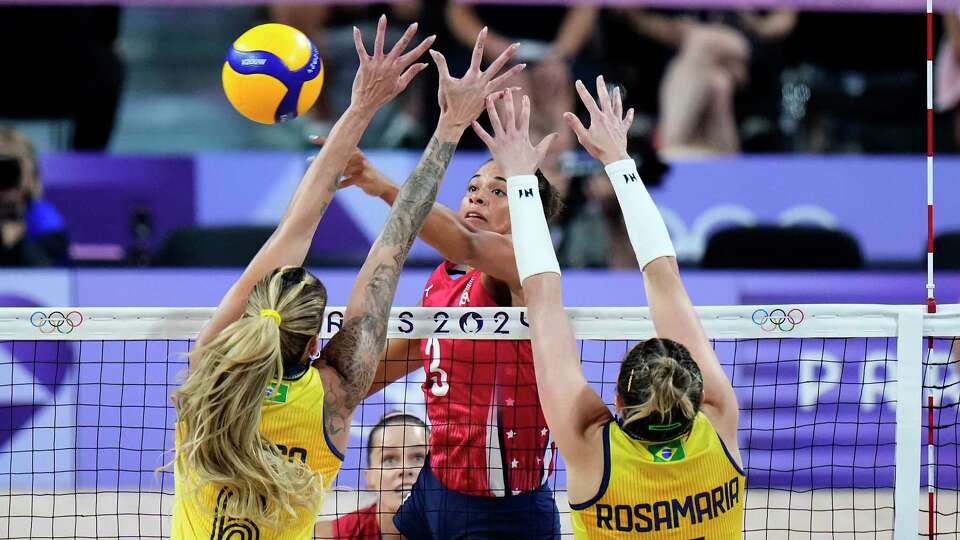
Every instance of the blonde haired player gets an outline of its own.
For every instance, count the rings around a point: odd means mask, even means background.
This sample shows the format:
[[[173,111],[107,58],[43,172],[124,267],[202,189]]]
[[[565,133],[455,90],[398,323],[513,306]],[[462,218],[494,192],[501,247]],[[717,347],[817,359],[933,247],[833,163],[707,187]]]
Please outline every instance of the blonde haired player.
[[[361,64],[355,79],[351,105],[331,131],[329,140],[308,170],[277,229],[224,298],[190,355],[190,377],[172,396],[178,413],[173,538],[250,539],[310,539],[320,502],[340,469],[353,412],[369,388],[386,343],[386,325],[400,270],[419,229],[435,201],[439,182],[463,131],[481,113],[484,98],[504,85],[480,74],[442,80],[439,92],[441,115],[433,138],[402,189],[383,229],[369,253],[348,300],[342,328],[315,357],[314,353],[327,297],[318,279],[301,267],[321,217],[336,190],[339,174],[376,110],[403,90],[426,64],[412,64],[431,45],[432,36],[404,55],[417,27],[412,25],[388,54],[383,51],[386,19],[380,18],[372,57],[364,50],[358,29],[353,32]]]
[[[530,102],[525,96],[518,115],[511,95],[506,95],[502,116],[488,100],[487,108],[494,134],[488,134],[475,122],[474,127],[508,178],[508,194],[517,266],[528,308],[538,390],[546,418],[568,468],[568,491],[576,539],[648,537],[662,539],[733,539],[742,537],[745,480],[737,442],[738,407],[736,397],[702,328],[680,278],[674,250],[663,221],[626,151],[626,134],[634,116],[631,109],[624,117],[618,90],[610,97],[601,76],[597,82],[599,106],[578,80],[576,88],[592,118],[588,130],[569,112],[564,117],[588,152],[604,164],[620,202],[632,244],[642,272],[657,337],[637,344],[623,359],[617,381],[616,408],[620,418],[615,418],[583,376],[574,334],[562,306],[560,272],[537,193],[534,172],[552,140],[548,136],[534,148],[529,139]]]

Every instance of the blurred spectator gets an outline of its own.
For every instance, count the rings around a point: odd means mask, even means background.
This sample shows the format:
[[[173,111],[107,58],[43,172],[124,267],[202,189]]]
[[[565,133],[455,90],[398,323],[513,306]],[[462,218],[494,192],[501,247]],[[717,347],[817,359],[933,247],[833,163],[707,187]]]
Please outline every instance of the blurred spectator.
[[[561,221],[562,231],[558,257],[564,267],[583,268],[636,268],[636,262],[627,234],[620,207],[609,179],[601,169],[588,176],[575,177],[570,184],[565,217]]]
[[[333,123],[349,106],[352,85],[359,62],[353,38],[353,26],[360,28],[368,51],[372,51],[378,18],[385,13],[390,20],[385,48],[392,46],[409,24],[417,20],[420,10],[420,0],[409,0],[401,2],[366,5],[337,5],[336,1],[322,4],[275,4],[270,7],[271,20],[298,28],[314,41],[320,52],[324,65],[325,88],[313,110],[313,123],[307,127],[311,135],[326,135]],[[420,101],[415,97],[417,85],[415,80],[413,89],[404,93],[400,100],[387,105],[364,136],[363,143],[379,146],[398,146],[406,138],[413,137],[419,126],[417,110]],[[422,24],[418,31],[420,38],[428,35]]]
[[[122,84],[124,67],[116,47],[120,7],[59,7],[0,7],[0,49],[15,52],[6,56],[4,64],[5,80],[0,87],[0,117],[15,119],[66,119],[72,122],[72,135],[68,144],[71,148],[81,150],[104,150],[108,146],[113,128]]]
[[[783,115],[780,123],[793,150],[811,152],[879,152],[909,153],[925,151],[925,115],[918,113],[917,107],[925,103],[924,48],[906,47],[905,43],[925,43],[925,19],[923,13],[873,13],[806,11],[799,15],[797,26],[786,45],[789,68],[782,73]],[[897,36],[889,39],[878,39],[878,36]]]
[[[318,522],[316,536],[320,538],[334,538],[340,540],[378,540],[382,538],[401,538],[393,522],[393,518],[406,495],[413,486],[426,459],[429,433],[427,426],[421,418],[408,413],[395,412],[385,414],[370,431],[367,443],[367,468],[364,472],[367,488],[377,494],[377,500],[372,504],[340,517],[331,524]]]
[[[945,32],[936,59],[936,73],[934,77],[936,108],[941,112],[950,112],[953,117],[953,135],[955,147],[960,147],[960,106],[960,11],[943,15]]]
[[[581,50],[594,33],[598,11],[594,6],[561,7],[557,6],[468,5],[451,1],[447,6],[446,14],[450,32],[465,47],[471,47],[483,26],[488,26],[488,35],[484,52],[485,61],[492,61],[512,43],[518,41],[521,45],[513,60],[517,63],[526,63],[528,68],[513,81],[530,95],[533,109],[531,116],[531,137],[537,140],[552,132],[558,132],[560,137],[552,146],[549,161],[553,161],[564,151],[573,147],[575,140],[571,131],[564,126],[561,117],[564,112],[574,110],[573,72],[577,72],[580,78],[589,79],[591,74],[587,68]],[[555,164],[547,162],[542,168],[552,182],[557,176]]]
[[[553,231],[559,238],[558,256],[563,266],[581,268],[636,268],[636,259],[629,241],[621,209],[610,180],[600,164],[593,160],[580,164],[566,164],[572,176],[562,212]],[[629,137],[628,142],[628,151],[637,164],[641,178],[648,188],[655,188],[661,184],[669,167],[659,158],[648,139]]]
[[[746,88],[749,81],[758,96],[776,96],[782,56],[778,46],[792,31],[796,23],[796,13],[788,8],[764,13],[746,12],[690,12],[677,16],[636,9],[623,11],[634,30],[650,41],[679,50],[668,65],[659,88],[659,120],[658,133],[661,152],[666,156],[689,154],[722,154],[739,152],[741,145],[734,105],[736,91]],[[765,112],[767,125],[763,129],[772,129],[776,112],[769,110]]]
[[[42,188],[39,177],[36,156],[31,142],[21,134],[9,128],[0,127],[0,238],[0,266],[41,266],[62,265],[68,263],[67,248],[68,244],[64,220],[53,206],[42,198]]]

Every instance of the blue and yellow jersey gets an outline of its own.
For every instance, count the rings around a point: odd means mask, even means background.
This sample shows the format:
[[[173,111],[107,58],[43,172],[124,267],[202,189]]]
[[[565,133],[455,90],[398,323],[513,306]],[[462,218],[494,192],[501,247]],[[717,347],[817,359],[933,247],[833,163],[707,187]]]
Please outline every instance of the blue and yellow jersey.
[[[683,438],[663,443],[650,443],[637,440],[624,433],[616,422],[611,421],[604,428],[604,474],[597,496],[581,504],[571,504],[573,529],[577,539],[625,539],[644,534],[652,538],[687,540],[732,540],[742,538],[745,488],[745,474],[735,462],[710,422],[702,413],[698,413],[691,432]]]
[[[264,400],[260,427],[261,433],[291,459],[301,460],[313,470],[322,474],[325,490],[330,488],[342,464],[343,456],[326,436],[323,419],[324,388],[318,369],[310,368],[298,380],[284,379]],[[190,473],[177,466],[175,470],[175,497],[171,538],[175,539],[286,540],[304,540],[312,538],[316,516],[323,501],[317,500],[315,507],[302,509],[297,520],[278,530],[257,525],[249,520],[228,518],[222,513],[230,491],[216,485],[208,484],[191,493],[189,483],[184,481],[184,475]],[[176,443],[179,450],[181,426],[178,422],[176,430]]]

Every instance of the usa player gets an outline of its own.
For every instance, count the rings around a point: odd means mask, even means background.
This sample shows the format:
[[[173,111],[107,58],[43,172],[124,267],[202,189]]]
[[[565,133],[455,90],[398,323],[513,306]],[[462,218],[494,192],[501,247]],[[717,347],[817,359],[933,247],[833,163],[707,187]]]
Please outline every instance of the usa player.
[[[643,537],[671,540],[687,540],[691,538],[732,539],[742,538],[745,479],[737,441],[738,407],[736,395],[709,342],[679,276],[675,252],[664,223],[626,151],[626,136],[634,111],[623,114],[619,91],[610,96],[601,76],[597,82],[599,107],[579,80],[576,87],[591,117],[589,130],[570,112],[564,117],[590,155],[603,162],[622,208],[628,233],[642,272],[657,337],[641,342],[625,355],[616,381],[616,420],[583,374],[571,324],[563,310],[559,266],[540,205],[535,201],[536,178],[532,173],[545,154],[549,139],[534,147],[529,140],[530,100],[524,95],[519,113],[515,113],[512,96],[507,92],[501,116],[488,100],[487,110],[495,136],[488,135],[475,121],[474,128],[508,176],[509,210],[515,227],[516,261],[528,303],[538,389],[568,471],[568,485],[574,533],[577,539],[619,539]]]
[[[458,340],[433,338],[421,341],[391,340],[371,393],[421,367],[427,372],[423,390],[431,424],[430,455],[412,492],[395,517],[397,527],[406,538],[554,538],[560,536],[559,518],[552,492],[545,484],[553,469],[554,446],[537,396],[530,341],[522,340]],[[503,307],[524,305],[514,254],[506,192],[506,177],[493,160],[484,163],[468,181],[457,212],[436,203],[419,235],[446,259],[435,269],[425,285],[420,305],[431,307]],[[355,185],[391,205],[396,201],[398,188],[357,151],[344,170],[344,185]],[[542,174],[538,173],[538,188],[546,215],[552,215],[560,209],[559,195]],[[482,52],[475,49],[473,63],[479,63]]]

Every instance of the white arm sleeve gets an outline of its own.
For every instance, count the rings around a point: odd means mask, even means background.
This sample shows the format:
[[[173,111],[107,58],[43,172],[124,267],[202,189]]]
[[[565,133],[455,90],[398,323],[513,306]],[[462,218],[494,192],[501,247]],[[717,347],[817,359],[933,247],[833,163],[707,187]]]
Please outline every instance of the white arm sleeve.
[[[641,180],[634,161],[630,158],[607,164],[605,170],[612,183],[622,210],[629,238],[641,269],[657,258],[669,256],[676,257],[676,253],[661,215]]]
[[[559,264],[553,247],[540,196],[537,178],[534,174],[508,177],[508,200],[514,251],[521,285],[525,279],[533,275],[549,272],[560,274]]]

